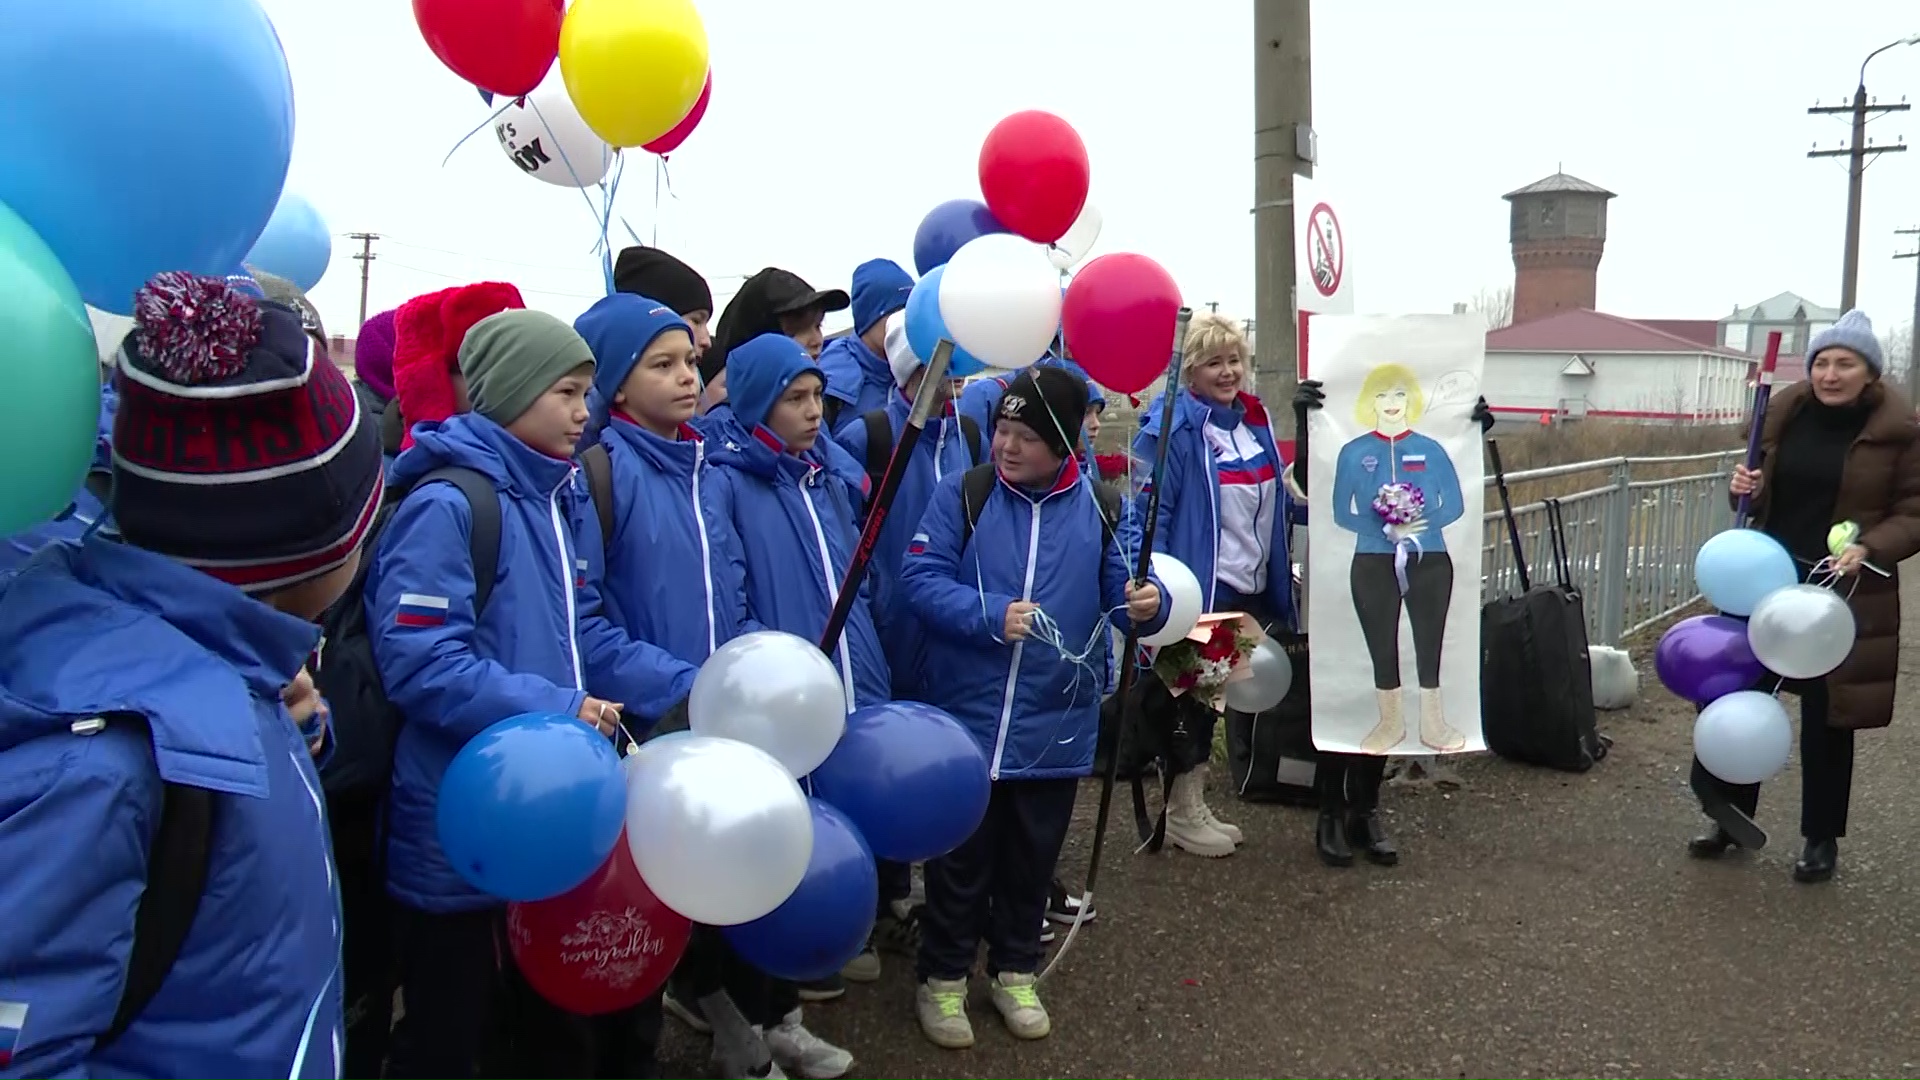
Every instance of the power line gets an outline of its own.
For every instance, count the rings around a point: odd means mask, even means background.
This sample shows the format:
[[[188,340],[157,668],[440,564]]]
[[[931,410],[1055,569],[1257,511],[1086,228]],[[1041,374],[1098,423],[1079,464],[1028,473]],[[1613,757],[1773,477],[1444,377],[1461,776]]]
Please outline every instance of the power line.
[[[372,251],[372,242],[380,238],[379,234],[367,232],[347,233],[349,238],[361,241],[362,251],[352,257],[361,263],[361,281],[358,329],[366,323],[371,263],[376,257]]]

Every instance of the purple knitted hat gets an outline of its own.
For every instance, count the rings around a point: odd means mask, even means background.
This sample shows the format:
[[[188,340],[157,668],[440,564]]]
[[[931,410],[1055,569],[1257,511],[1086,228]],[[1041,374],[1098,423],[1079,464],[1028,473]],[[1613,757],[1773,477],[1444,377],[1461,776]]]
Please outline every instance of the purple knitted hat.
[[[354,366],[357,378],[384,399],[390,401],[395,397],[393,367],[395,344],[395,311],[389,310],[373,316],[361,327],[355,346]]]

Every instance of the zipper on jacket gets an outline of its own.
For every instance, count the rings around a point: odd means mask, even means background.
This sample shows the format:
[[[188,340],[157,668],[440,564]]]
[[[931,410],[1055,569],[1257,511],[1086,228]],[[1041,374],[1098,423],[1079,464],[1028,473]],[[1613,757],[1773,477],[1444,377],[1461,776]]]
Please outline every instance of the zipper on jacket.
[[[812,498],[809,481],[803,479],[799,487],[813,527],[822,566],[826,594],[830,609],[838,603],[838,584],[831,562],[830,554],[822,523]],[[856,706],[855,692],[847,633],[843,630],[837,645],[848,712],[853,712]]]
[[[693,509],[701,550],[707,603],[706,607],[708,626],[709,657],[717,648],[717,634],[715,608],[716,600],[713,579],[711,553],[701,502],[700,475],[704,461],[704,442],[696,442],[696,457],[693,471],[692,488]]]
[[[573,574],[568,554],[568,532],[558,501],[560,492],[571,484],[574,474],[570,471],[567,477],[551,491],[549,496],[550,518],[557,546],[557,568],[560,576],[567,620],[567,637],[576,690],[584,690],[584,680],[578,642],[578,618]]]
[[[1008,676],[1003,693],[1003,705],[990,770],[990,780],[1000,780],[1005,747],[1008,737],[1020,665],[1025,643],[1024,638],[1014,643]],[[1020,600],[1030,601],[1036,573],[1039,545],[1042,504],[1036,501],[1031,503],[1030,530],[1025,576]]]
[[[940,422],[936,445],[934,464],[935,481],[937,485],[944,477],[943,463],[944,455],[944,444],[946,440],[948,429],[948,423],[943,418]]]

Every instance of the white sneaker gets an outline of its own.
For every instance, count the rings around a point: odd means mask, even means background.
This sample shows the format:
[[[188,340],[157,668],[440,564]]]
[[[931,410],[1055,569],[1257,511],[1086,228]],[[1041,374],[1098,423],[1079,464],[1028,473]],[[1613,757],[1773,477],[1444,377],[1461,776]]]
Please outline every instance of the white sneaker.
[[[1043,945],[1053,943],[1056,939],[1056,932],[1053,924],[1044,914],[1041,920],[1040,941]]]
[[[846,981],[863,984],[877,982],[882,976],[882,963],[871,937],[864,949],[841,969],[840,974]]]
[[[1199,796],[1200,776],[1191,771],[1175,777],[1170,791],[1166,811],[1166,839],[1177,847],[1195,855],[1211,858],[1230,856],[1235,852],[1235,844],[1227,835],[1209,824],[1204,813],[1205,807]]]
[[[1191,771],[1196,778],[1194,782],[1195,793],[1194,798],[1196,811],[1206,824],[1227,837],[1236,847],[1244,842],[1244,834],[1236,825],[1221,820],[1204,800],[1205,784],[1208,766],[1203,762]]]
[[[716,1033],[712,1043],[711,1061],[717,1075],[730,1080],[785,1080],[787,1075],[773,1058],[760,1029],[749,1027],[736,1030],[724,1025],[722,1031]]]
[[[1032,974],[1001,973],[991,984],[991,1001],[1001,1015],[1010,1034],[1021,1040],[1036,1040],[1049,1036],[1051,1029],[1050,1018],[1037,993],[1036,976]]]
[[[801,1008],[796,1008],[783,1017],[782,1022],[765,1033],[766,1044],[776,1065],[786,1070],[789,1075],[815,1080],[836,1080],[851,1071],[853,1060],[851,1053],[822,1039],[804,1026]]]
[[[916,988],[916,1011],[921,1029],[930,1042],[944,1049],[965,1049],[974,1046],[974,1033],[966,1011],[967,981],[928,979]]]

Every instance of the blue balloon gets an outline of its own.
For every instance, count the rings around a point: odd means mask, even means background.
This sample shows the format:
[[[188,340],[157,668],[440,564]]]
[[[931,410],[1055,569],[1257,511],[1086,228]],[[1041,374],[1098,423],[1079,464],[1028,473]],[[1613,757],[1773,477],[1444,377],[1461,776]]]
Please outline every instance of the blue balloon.
[[[62,260],[88,304],[112,314],[130,314],[136,290],[157,272],[180,269],[219,278],[240,263],[275,211],[287,173],[294,133],[293,91],[285,57],[272,24],[256,0],[88,0],[84,2],[8,4],[0,44],[0,143],[10,151],[0,163],[0,200],[26,220]]]
[[[857,828],[837,808],[811,797],[814,843],[806,873],[796,891],[771,913],[751,922],[722,928],[722,934],[741,958],[770,976],[797,982],[814,981],[836,973],[863,950],[872,930],[878,905],[877,871],[873,854]]]
[[[848,815],[878,857],[900,862],[915,862],[946,855],[972,835],[985,816],[991,791],[989,765],[985,751],[968,730],[946,712],[922,703],[898,701],[860,709],[849,715],[845,732],[831,755],[810,777],[815,793]]]
[[[1729,529],[1710,538],[1697,553],[1694,570],[1697,585],[1707,600],[1725,614],[1741,616],[1751,615],[1760,600],[1774,591],[1799,583],[1800,575],[1792,557],[1776,539],[1755,529]]]
[[[918,273],[924,276],[948,262],[962,245],[980,236],[1010,231],[992,213],[986,205],[976,200],[958,199],[939,204],[928,213],[916,229],[913,245],[914,260]]]
[[[953,340],[940,313],[938,298],[939,284],[943,277],[944,267],[937,266],[923,276],[912,288],[905,311],[907,338],[912,351],[924,361],[931,359],[940,340]],[[960,378],[985,370],[987,365],[956,345],[951,354],[947,377]]]
[[[247,266],[287,279],[304,291],[310,291],[319,283],[328,267],[331,255],[332,237],[325,222],[311,203],[298,193],[287,191],[282,196],[265,228],[245,259]]]
[[[494,724],[466,743],[446,769],[439,791],[436,820],[441,847],[454,869],[476,888],[505,900],[527,902],[551,898],[576,887],[607,861],[624,828],[626,796],[623,771],[611,743],[593,728],[572,717],[556,714],[524,714]]]

